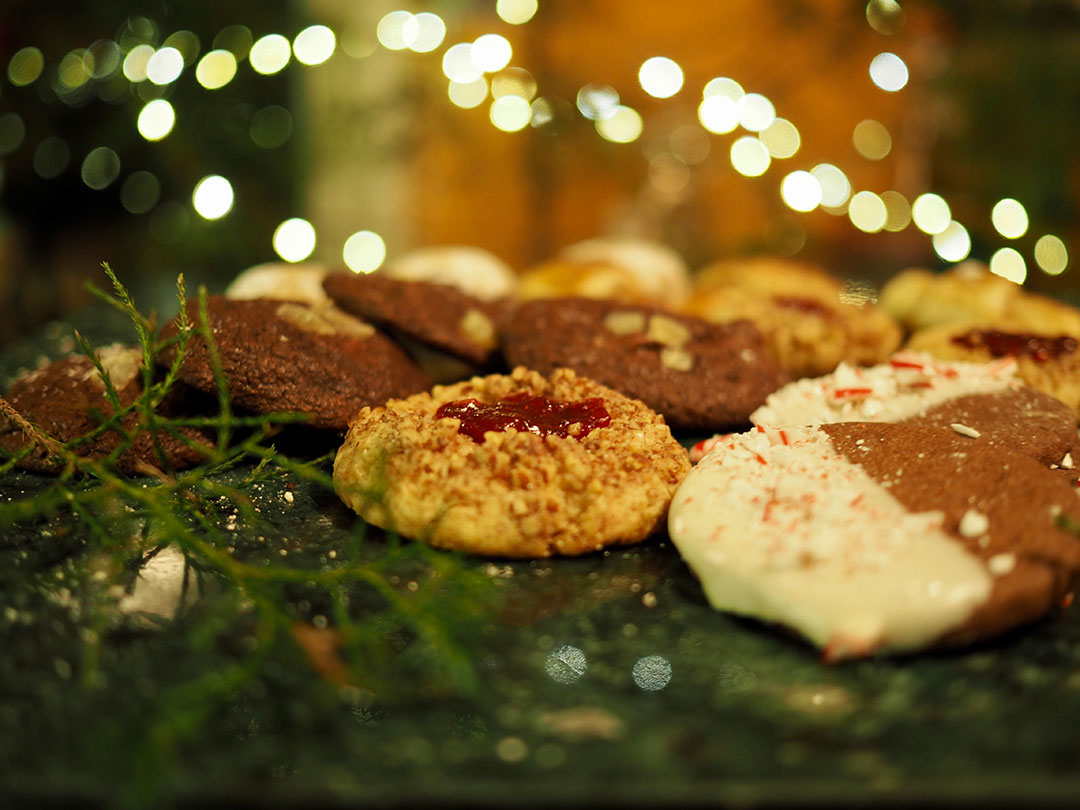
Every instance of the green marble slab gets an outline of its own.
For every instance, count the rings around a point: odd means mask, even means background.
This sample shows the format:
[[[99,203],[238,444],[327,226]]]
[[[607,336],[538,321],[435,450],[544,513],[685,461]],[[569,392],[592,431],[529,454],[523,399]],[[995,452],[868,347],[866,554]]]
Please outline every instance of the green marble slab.
[[[251,485],[250,467],[221,474],[221,485],[256,508],[259,522],[249,525],[223,497],[218,517],[226,528],[216,550],[243,565],[254,590],[244,592],[214,567],[199,563],[167,582],[152,615],[121,607],[140,576],[135,560],[119,573],[98,565],[102,547],[62,505],[51,515],[8,527],[0,541],[0,798],[5,806],[363,807],[428,805],[821,806],[884,804],[1074,806],[1080,801],[1080,619],[1075,607],[1060,617],[980,648],[960,652],[824,666],[815,651],[784,633],[712,611],[667,539],[576,559],[529,562],[479,559],[430,551],[362,528],[330,490],[285,472]],[[6,350],[0,370],[5,379],[41,354],[53,356],[64,348],[64,328]],[[50,479],[14,472],[0,479],[0,503],[49,489]],[[126,520],[119,497],[111,560],[124,559]],[[103,342],[115,336],[96,316],[82,330]],[[342,618],[352,623],[350,643],[337,635]],[[335,576],[348,565],[374,579]],[[277,572],[261,592],[257,571]],[[272,611],[259,603],[269,593],[276,601]]]

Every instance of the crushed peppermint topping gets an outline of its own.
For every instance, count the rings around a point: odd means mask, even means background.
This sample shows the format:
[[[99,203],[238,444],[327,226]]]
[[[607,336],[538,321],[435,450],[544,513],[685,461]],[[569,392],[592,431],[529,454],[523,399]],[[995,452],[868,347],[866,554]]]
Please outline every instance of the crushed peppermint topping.
[[[961,423],[952,423],[950,426],[953,431],[961,435],[973,438],[979,438],[982,434],[977,430]]]
[[[1018,384],[1015,358],[1005,358],[986,364],[942,361],[921,353],[902,351],[893,355],[887,363],[865,368],[857,367],[842,363],[830,374],[817,378],[796,380],[773,393],[751,416],[752,423],[777,426],[790,425],[817,425],[845,421],[896,422],[915,416],[930,408],[954,398],[971,394],[1003,391]]]
[[[962,517],[959,526],[959,530],[961,535],[967,538],[973,538],[985,535],[989,527],[989,520],[986,515],[974,509],[968,509]]]

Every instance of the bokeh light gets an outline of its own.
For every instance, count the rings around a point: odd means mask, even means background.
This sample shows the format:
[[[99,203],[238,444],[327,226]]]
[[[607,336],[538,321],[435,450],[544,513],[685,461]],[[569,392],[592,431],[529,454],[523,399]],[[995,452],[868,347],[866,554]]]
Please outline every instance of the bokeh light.
[[[969,233],[964,226],[952,220],[946,228],[932,237],[932,242],[935,252],[944,260],[952,262],[959,262],[969,257],[971,246],[971,241]]]
[[[911,211],[912,219],[917,228],[925,233],[933,235],[944,231],[952,220],[951,211],[947,202],[937,194],[931,193],[925,193],[917,197],[912,204]]]
[[[745,91],[739,83],[732,79],[727,77],[717,77],[710,80],[705,86],[703,90],[703,98],[710,98],[716,96],[721,96],[727,98],[733,102],[737,102],[745,95]]]
[[[26,134],[26,124],[20,115],[14,112],[0,113],[0,156],[12,153],[22,145]]]
[[[212,49],[223,49],[231,52],[237,61],[247,58],[253,43],[253,34],[248,26],[237,24],[224,26],[215,36],[212,42]]]
[[[649,655],[638,659],[633,666],[631,673],[632,678],[636,686],[644,691],[660,691],[667,687],[672,677],[672,666],[667,659],[659,655]]]
[[[91,76],[96,79],[105,79],[112,75],[120,67],[122,54],[118,45],[114,41],[102,39],[93,43],[87,51],[91,61]]]
[[[376,29],[376,35],[379,43],[389,50],[406,50],[419,32],[419,26],[413,19],[414,15],[410,12],[402,10],[395,10],[384,15],[380,20]]]
[[[742,127],[752,132],[760,132],[768,128],[776,118],[775,109],[771,101],[763,95],[756,93],[747,93],[737,102],[739,113],[739,122]]]
[[[491,93],[493,98],[498,98],[507,95],[516,95],[531,101],[538,90],[535,78],[528,71],[521,68],[508,68],[494,75],[491,80]]]
[[[161,195],[161,185],[155,175],[148,171],[141,170],[134,172],[125,179],[121,187],[121,194],[120,198],[122,207],[130,213],[138,215],[149,213],[157,204]]]
[[[445,39],[446,31],[446,25],[442,18],[436,14],[427,12],[422,12],[413,16],[412,20],[408,25],[410,37],[407,47],[415,53],[428,53],[437,49]],[[415,26],[415,32],[411,31]]]
[[[909,75],[908,68],[902,59],[894,53],[886,52],[873,57],[869,69],[870,77],[874,84],[883,90],[890,92],[897,92],[908,84]]]
[[[822,201],[822,188],[818,181],[810,172],[799,170],[786,175],[781,183],[780,191],[781,197],[786,205],[796,211],[807,212],[814,210]]]
[[[887,221],[887,210],[884,202],[880,196],[870,191],[863,190],[851,197],[848,206],[848,216],[853,225],[860,230],[867,233],[876,233],[883,229]]]
[[[609,86],[602,86],[587,84],[580,89],[576,98],[576,106],[583,116],[591,120],[598,120],[612,115],[619,104],[619,94],[615,89]]]
[[[1028,215],[1023,205],[1015,199],[1005,198],[998,201],[994,206],[991,213],[991,221],[998,233],[1007,238],[1014,239],[1021,237],[1027,232],[1029,225]]]
[[[897,0],[869,0],[865,10],[867,20],[870,27],[878,33],[885,35],[894,35],[902,28],[904,21],[904,13]]]
[[[852,142],[857,152],[864,158],[875,161],[884,159],[890,152],[892,147],[892,138],[887,128],[877,120],[867,119],[858,123],[855,127],[852,134]]]
[[[83,161],[81,168],[81,178],[88,187],[95,190],[101,190],[108,187],[118,178],[121,168],[121,160],[115,151],[107,147],[97,147],[89,152]]]
[[[495,127],[506,132],[515,132],[523,129],[529,125],[532,115],[532,108],[527,100],[518,96],[510,95],[496,99],[492,102],[489,112],[489,118]]]
[[[43,71],[44,65],[44,56],[41,50],[35,47],[24,47],[16,52],[9,61],[7,71],[8,80],[15,86],[26,86],[37,80]]]
[[[144,105],[137,118],[137,129],[141,136],[149,141],[158,141],[168,136],[173,129],[176,119],[175,111],[171,103],[165,99],[156,99]]]
[[[839,209],[847,203],[852,191],[850,182],[844,172],[834,165],[823,163],[814,167],[810,172],[818,182],[822,193],[821,206],[828,208]]]
[[[336,48],[336,37],[332,29],[324,25],[312,25],[299,32],[294,39],[292,45],[293,54],[300,63],[309,66],[313,66],[323,64],[333,56]]]
[[[1023,284],[1027,275],[1027,267],[1022,255],[1015,249],[1006,247],[998,250],[991,256],[989,263],[989,270],[996,275],[1019,284]]]
[[[66,54],[61,61],[57,71],[57,79],[64,88],[68,90],[79,88],[91,78],[93,66],[93,60],[88,50],[84,49],[77,49]]]
[[[448,96],[452,103],[460,108],[469,109],[477,107],[486,100],[488,93],[488,82],[482,75],[473,82],[463,83],[451,81],[448,86]]]
[[[293,128],[293,121],[292,114],[285,108],[279,105],[269,105],[256,111],[252,117],[249,128],[249,135],[253,143],[257,146],[264,149],[271,149],[279,147],[288,141],[291,136]]]
[[[726,96],[714,95],[705,98],[698,107],[698,118],[704,128],[709,131],[718,134],[727,134],[738,128],[739,116],[737,103]]]
[[[237,70],[237,63],[236,58],[230,50],[218,49],[209,52],[200,59],[197,65],[195,73],[196,79],[201,86],[208,90],[217,90],[227,85],[235,77]]]
[[[379,268],[385,260],[386,254],[386,246],[382,236],[370,230],[363,230],[354,233],[347,238],[344,244],[342,254],[345,265],[355,273],[369,273]]]
[[[262,75],[273,75],[284,69],[289,63],[292,53],[292,48],[288,39],[279,34],[270,34],[260,38],[253,44],[249,53],[249,61],[253,70]]]
[[[196,59],[201,48],[198,36],[190,30],[180,30],[168,36],[162,44],[162,49],[169,48],[177,51],[180,55],[184,66],[192,64]]]
[[[232,209],[234,201],[234,193],[231,183],[225,178],[219,175],[209,175],[200,180],[195,186],[192,196],[192,204],[196,212],[205,219],[214,220],[222,218]]]
[[[1068,264],[1068,253],[1064,243],[1057,235],[1045,234],[1037,240],[1034,249],[1034,255],[1036,262],[1042,271],[1050,275],[1058,275],[1064,271]]]
[[[904,230],[912,221],[911,204],[904,195],[894,190],[886,190],[880,195],[886,207],[887,217],[884,230],[891,232],[898,232]]]
[[[801,146],[801,137],[797,128],[788,120],[781,118],[775,118],[772,123],[759,133],[759,137],[764,144],[773,158],[786,159],[795,155]]]
[[[49,136],[41,141],[35,149],[32,161],[34,170],[37,175],[45,179],[51,179],[60,175],[70,165],[71,153],[70,147],[64,139],[58,136]]]
[[[302,218],[290,218],[279,224],[273,233],[272,245],[277,255],[287,262],[294,263],[307,259],[314,251],[317,241],[317,236],[314,226],[308,221]]]
[[[638,77],[641,87],[650,95],[657,98],[669,98],[681,91],[684,81],[683,69],[673,60],[667,57],[657,56],[645,60],[639,68]]]
[[[508,65],[513,54],[512,47],[506,38],[497,34],[486,34],[479,37],[473,42],[470,54],[473,64],[483,72],[492,73],[501,70]]]
[[[538,0],[496,0],[496,14],[505,22],[512,25],[520,25],[529,21],[535,14],[538,8]]]
[[[587,657],[581,649],[572,645],[565,645],[550,653],[546,658],[544,668],[549,678],[561,684],[571,684],[580,679],[588,669]]]
[[[766,172],[771,162],[771,157],[766,147],[756,136],[743,136],[733,143],[730,150],[730,162],[737,172],[748,177],[760,176]]]
[[[172,83],[180,77],[184,67],[184,57],[178,49],[171,47],[163,47],[154,52],[146,64],[146,78],[155,85],[162,86]]]
[[[442,69],[445,76],[452,81],[465,84],[471,83],[483,75],[482,69],[474,62],[472,54],[473,43],[458,43],[447,49],[443,56]]]
[[[143,44],[136,46],[129,51],[123,62],[122,69],[124,75],[130,82],[137,83],[147,79],[147,69],[150,59],[155,55],[155,49],[151,46]]]
[[[644,126],[642,116],[635,110],[627,106],[619,105],[611,116],[596,121],[595,126],[598,133],[606,140],[617,143],[630,143],[638,139],[642,133]]]

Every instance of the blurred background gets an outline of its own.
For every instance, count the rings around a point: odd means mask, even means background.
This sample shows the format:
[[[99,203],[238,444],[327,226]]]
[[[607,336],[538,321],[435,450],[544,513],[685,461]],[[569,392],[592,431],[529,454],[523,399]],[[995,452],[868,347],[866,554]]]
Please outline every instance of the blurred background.
[[[686,0],[415,0],[193,3],[120,0],[55,5],[5,0],[0,48],[0,345],[86,306],[85,279],[105,283],[99,265],[107,261],[145,305],[168,309],[176,274],[220,290],[242,269],[261,262],[314,260],[364,273],[415,247],[452,244],[484,247],[520,271],[547,259],[568,244],[597,235],[633,235],[670,244],[695,268],[715,259],[760,254],[799,256],[845,277],[880,282],[908,266],[942,269],[971,258],[1033,289],[1073,299],[1080,290],[1075,257],[1080,254],[1080,0],[870,0],[726,0],[721,4]]]

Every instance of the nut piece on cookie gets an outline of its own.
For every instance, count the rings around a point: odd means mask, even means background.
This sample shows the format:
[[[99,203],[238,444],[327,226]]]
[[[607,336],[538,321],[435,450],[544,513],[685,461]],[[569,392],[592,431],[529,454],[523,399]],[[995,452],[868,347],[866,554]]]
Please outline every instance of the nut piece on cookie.
[[[331,306],[311,307],[301,303],[265,300],[232,300],[212,295],[207,302],[208,318],[230,395],[237,406],[255,413],[306,413],[312,427],[344,431],[350,418],[364,406],[380,404],[393,397],[401,397],[428,388],[430,380],[397,344],[370,325]],[[192,333],[180,371],[180,378],[195,389],[212,394],[218,389],[206,343],[197,330]],[[158,360],[167,365],[175,359],[175,347],[168,348]],[[193,321],[198,318],[198,301],[189,301],[187,311]],[[164,328],[163,337],[176,334],[175,321]]]
[[[1060,525],[1062,515],[1077,521],[1080,505],[1072,486],[1033,459],[946,428],[851,422],[817,427],[762,429],[725,438],[686,478],[675,495],[669,515],[670,536],[716,608],[788,626],[822,649],[826,661],[967,644],[997,635],[1051,614],[1080,581],[1080,541]]]
[[[858,290],[850,290],[818,266],[789,259],[761,257],[715,262],[702,270],[695,279],[693,293],[684,311],[720,323],[745,317],[756,325],[785,369],[795,378],[825,374],[842,362],[857,365],[870,365],[881,362],[900,345],[901,330],[889,315]]]
[[[112,429],[94,435],[101,424],[115,413],[101,374],[88,357],[73,353],[18,377],[10,387],[6,397],[19,414],[56,440],[67,443],[74,454],[91,458],[105,458],[120,449],[123,440],[119,433]],[[155,437],[139,429],[140,414],[133,411],[119,420],[123,430],[136,438],[117,458],[117,469],[129,475],[147,466],[182,469],[197,465],[205,456],[198,451],[199,444],[209,448],[209,438],[194,429],[183,429],[176,435],[162,429]],[[142,392],[142,349],[115,344],[97,349],[96,355],[114,390],[121,408],[130,407]],[[18,426],[0,418],[0,447],[12,454],[25,451],[28,440]],[[43,472],[58,472],[61,467],[39,448],[19,460],[20,467]],[[178,385],[156,409],[163,416],[175,415],[184,394]]]
[[[436,546],[483,555],[525,558],[586,554],[609,546],[640,542],[662,526],[672,494],[689,467],[686,451],[673,439],[662,418],[640,403],[569,370],[557,370],[548,377],[519,367],[510,374],[481,377],[361,411],[352,424],[334,464],[334,486],[343,501],[369,523]]]
[[[760,405],[768,394],[787,381],[787,377],[768,352],[757,329],[747,321],[718,324],[654,308],[627,305],[619,302],[573,297],[522,302],[502,327],[503,352],[511,366],[522,365],[546,373],[563,366],[638,399],[663,415],[674,430],[707,431],[746,423],[751,411]]]
[[[483,300],[466,294],[451,286],[423,281],[403,281],[377,273],[363,274],[332,273],[324,280],[324,289],[338,306],[356,316],[393,330],[427,346],[480,366],[486,364],[498,349],[496,323],[504,310],[499,302]]]
[[[551,260],[528,269],[522,275],[518,296],[525,300],[571,296],[617,300],[625,303],[678,308],[686,301],[690,289],[689,272],[684,260],[676,251],[660,243],[632,237],[601,237],[570,244]]]
[[[326,266],[316,262],[297,263],[271,262],[251,267],[243,271],[229,284],[224,293],[226,298],[243,300],[264,299],[297,301],[314,306],[326,305],[329,300],[322,287],[322,282],[328,271]]]

